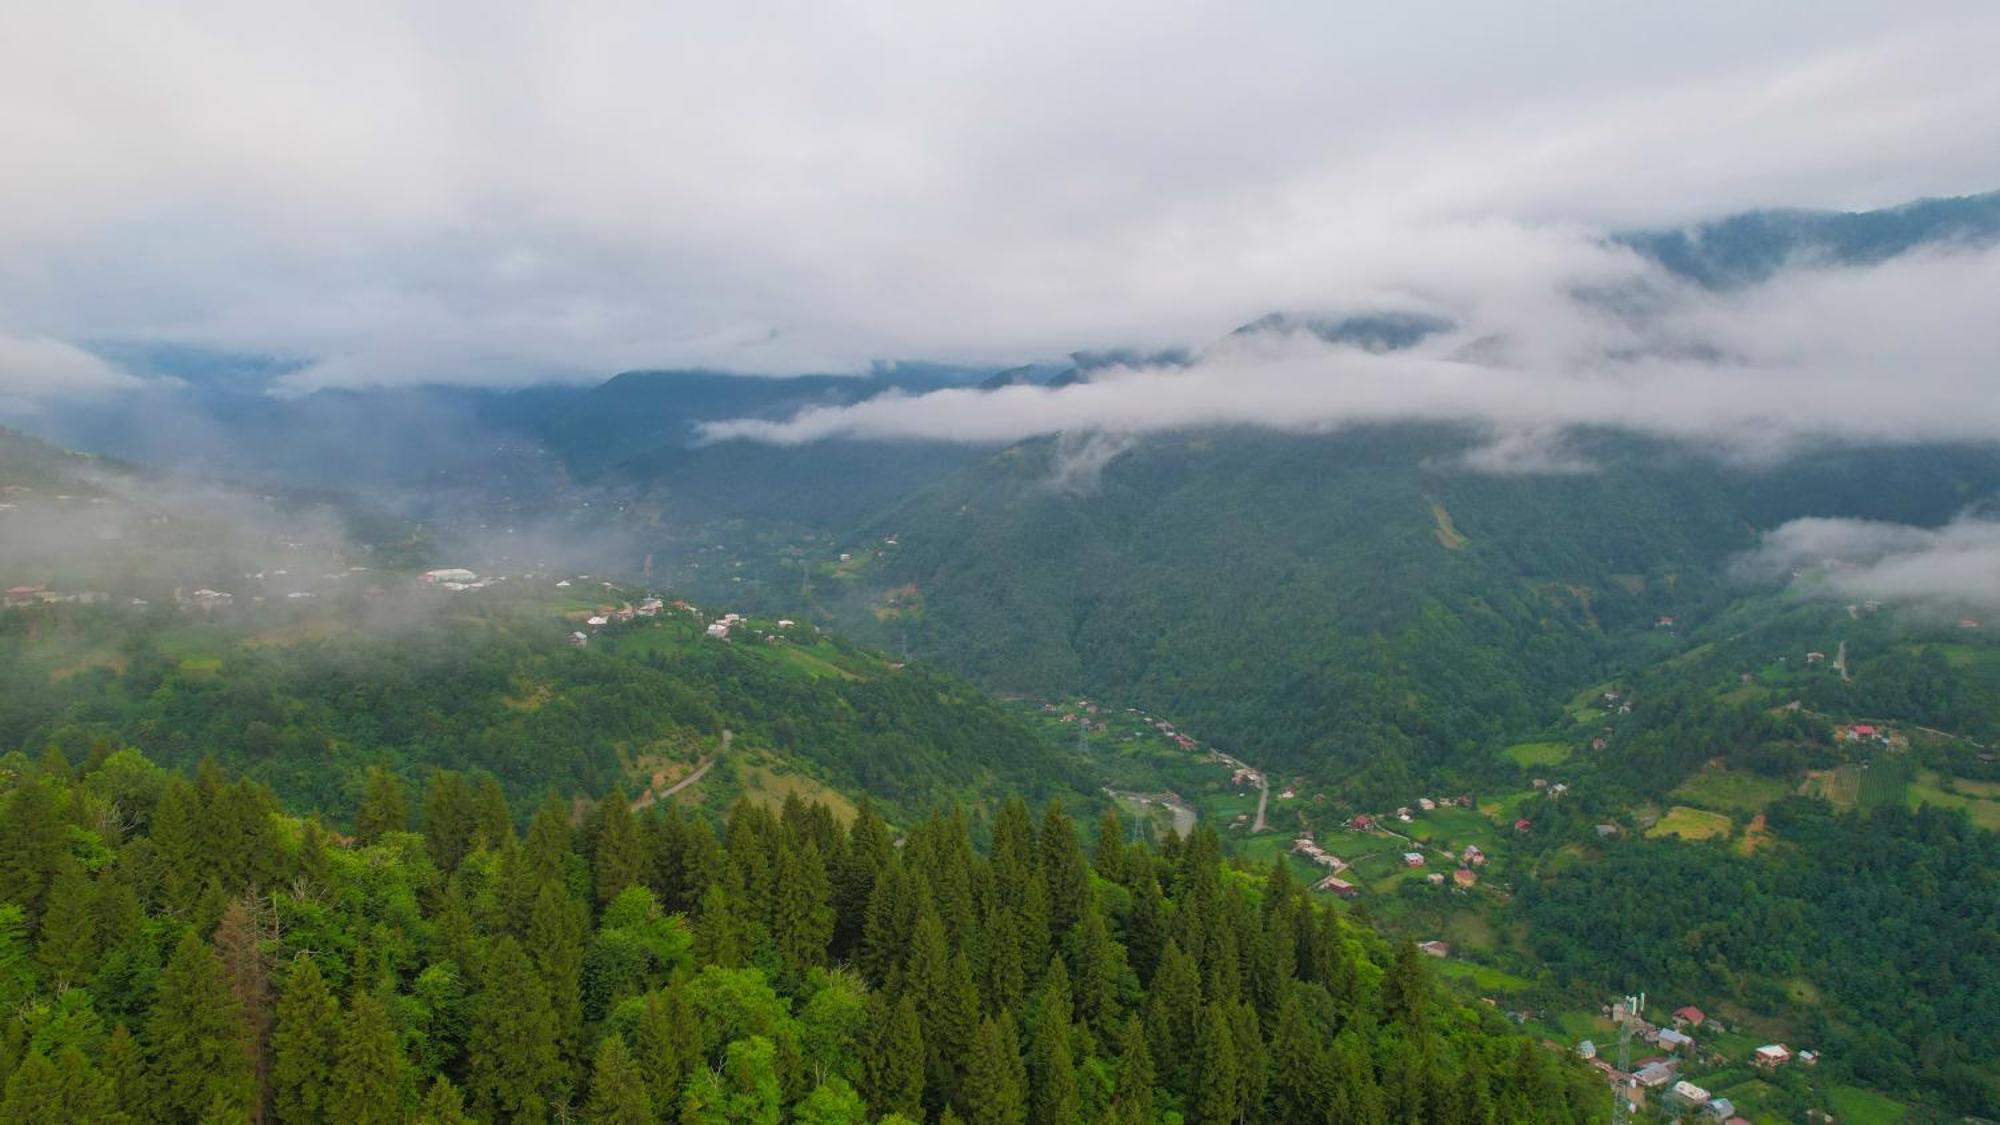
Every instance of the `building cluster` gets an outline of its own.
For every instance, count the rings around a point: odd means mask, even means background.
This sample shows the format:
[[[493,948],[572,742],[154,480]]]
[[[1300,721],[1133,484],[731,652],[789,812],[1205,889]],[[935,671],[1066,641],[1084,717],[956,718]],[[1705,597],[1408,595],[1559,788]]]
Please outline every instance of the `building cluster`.
[[[1717,1095],[1681,1075],[1682,1062],[1693,1057],[1696,1044],[1690,1032],[1705,1025],[1718,1028],[1699,1008],[1691,1005],[1674,1010],[1671,1025],[1657,1025],[1628,1010],[1622,1001],[1603,1010],[1610,1018],[1628,1021],[1633,1033],[1660,1051],[1638,1062],[1627,1075],[1602,1057],[1600,1049],[1589,1039],[1578,1044],[1576,1052],[1633,1102],[1640,1101],[1650,1091],[1658,1091],[1664,1106],[1677,1118],[1733,1125],[1749,1125],[1729,1098]],[[1810,1050],[1794,1053],[1785,1044],[1777,1043],[1757,1047],[1750,1060],[1759,1068],[1772,1069],[1797,1061],[1808,1066],[1816,1064],[1819,1056]]]

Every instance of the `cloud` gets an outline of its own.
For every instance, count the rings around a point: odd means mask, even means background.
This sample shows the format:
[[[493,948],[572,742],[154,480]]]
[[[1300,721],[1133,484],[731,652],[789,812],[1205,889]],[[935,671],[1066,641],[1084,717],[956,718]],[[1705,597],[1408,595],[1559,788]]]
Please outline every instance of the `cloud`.
[[[1893,7],[1851,0],[1743,5],[1701,0],[1664,9],[1568,3],[1434,8],[1112,2],[1085,13],[1037,0],[992,9],[887,2],[666,8],[642,3],[217,3],[195,13],[128,0],[18,6],[0,49],[0,127],[18,156],[0,163],[0,304],[19,333],[60,340],[159,340],[312,360],[286,387],[586,379],[631,366],[703,366],[736,371],[861,370],[883,356],[1008,363],[1080,349],[1194,346],[1273,309],[1369,307],[1402,295],[1412,274],[1448,291],[1489,293],[1540,256],[1581,254],[1549,228],[1659,224],[1762,205],[1866,206],[2000,185],[2000,80],[1986,48],[2000,32],[2000,10],[1973,0]]]
[[[1072,429],[1132,433],[1238,424],[1310,432],[1378,422],[1421,420],[1472,424],[1490,437],[1466,462],[1487,471],[1576,471],[1587,466],[1561,449],[1561,435],[1573,427],[1613,427],[1661,435],[1746,460],[1772,460],[1817,440],[1890,443],[1929,440],[1990,441],[2000,430],[2000,381],[1993,378],[1991,357],[2000,353],[2000,322],[1989,312],[2000,295],[2000,248],[1911,255],[1868,269],[1797,269],[1757,289],[1721,295],[1677,282],[1628,254],[1563,232],[1515,230],[1501,237],[1475,231],[1461,243],[1468,269],[1405,265],[1405,289],[1458,327],[1408,350],[1381,354],[1325,341],[1305,331],[1229,337],[1185,367],[1109,370],[1092,383],[1052,389],[1026,386],[878,398],[847,406],[809,409],[788,420],[742,419],[710,424],[705,437],[792,443],[835,437],[1004,441]],[[1629,315],[1578,292],[1643,293],[1644,312]],[[1540,252],[1507,254],[1511,242]]]
[[[1948,610],[1965,608],[2000,609],[2000,520],[1990,515],[1968,514],[1938,529],[1853,519],[1804,518],[1788,522],[1766,533],[1757,549],[1739,561],[1739,570],[1748,575],[1775,576],[1809,571],[1815,582],[1807,587],[1838,597],[1862,598]]]
[[[0,331],[0,403],[19,409],[31,409],[36,402],[51,398],[84,398],[143,387],[148,381],[134,377],[96,355],[59,340],[43,337],[10,335]]]

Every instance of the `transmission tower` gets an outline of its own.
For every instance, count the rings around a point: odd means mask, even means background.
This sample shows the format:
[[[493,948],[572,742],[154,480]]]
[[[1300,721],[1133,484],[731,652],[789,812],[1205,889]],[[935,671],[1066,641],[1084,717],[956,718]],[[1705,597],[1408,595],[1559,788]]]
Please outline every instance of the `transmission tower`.
[[[1620,1077],[1613,1084],[1614,1100],[1612,1120],[1613,1125],[1628,1125],[1630,1118],[1630,1103],[1624,1083],[1629,1081],[1630,1065],[1630,1046],[1632,1027],[1643,1005],[1643,997],[1627,995],[1620,1005],[1617,1071]]]

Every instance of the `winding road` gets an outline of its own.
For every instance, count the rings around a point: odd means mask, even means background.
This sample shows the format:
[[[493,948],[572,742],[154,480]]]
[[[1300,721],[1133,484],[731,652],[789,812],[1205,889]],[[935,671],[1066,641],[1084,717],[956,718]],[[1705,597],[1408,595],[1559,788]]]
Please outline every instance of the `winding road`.
[[[703,760],[686,776],[664,789],[656,792],[650,785],[641,795],[630,803],[632,811],[640,811],[660,801],[671,797],[686,788],[700,781],[713,767],[722,754],[727,751],[733,739],[733,732],[725,728],[721,733],[720,745],[716,753]]]

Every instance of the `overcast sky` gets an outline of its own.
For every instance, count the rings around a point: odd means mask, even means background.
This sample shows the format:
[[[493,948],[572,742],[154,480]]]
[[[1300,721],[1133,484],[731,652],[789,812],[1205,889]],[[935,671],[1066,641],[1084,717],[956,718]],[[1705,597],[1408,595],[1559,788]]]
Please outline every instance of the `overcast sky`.
[[[1009,362],[1088,347],[1197,345],[1262,312],[1477,294],[1486,306],[1529,274],[1619,269],[1581,254],[1579,234],[1606,227],[1670,223],[1766,204],[1857,208],[2000,187],[2000,7],[1987,3],[1786,3],[1038,4],[281,3],[6,3],[0,58],[0,314],[0,393],[114,392],[126,376],[87,351],[97,341],[160,340],[294,357],[308,364],[291,386],[588,379],[633,366],[708,365],[743,371],[852,370],[883,357]]]

